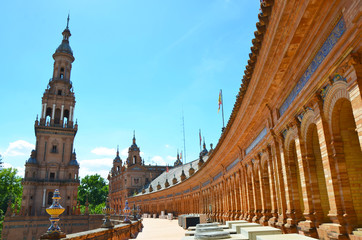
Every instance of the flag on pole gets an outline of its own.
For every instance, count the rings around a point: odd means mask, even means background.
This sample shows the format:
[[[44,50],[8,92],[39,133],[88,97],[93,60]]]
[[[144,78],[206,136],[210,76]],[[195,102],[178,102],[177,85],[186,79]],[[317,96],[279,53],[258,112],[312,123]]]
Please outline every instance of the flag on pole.
[[[182,159],[182,150],[179,156],[180,159]]]
[[[218,102],[218,113],[219,113],[221,105],[222,105],[222,91],[220,90]]]
[[[202,139],[201,134],[201,129],[199,129],[199,136],[200,148],[201,148]]]

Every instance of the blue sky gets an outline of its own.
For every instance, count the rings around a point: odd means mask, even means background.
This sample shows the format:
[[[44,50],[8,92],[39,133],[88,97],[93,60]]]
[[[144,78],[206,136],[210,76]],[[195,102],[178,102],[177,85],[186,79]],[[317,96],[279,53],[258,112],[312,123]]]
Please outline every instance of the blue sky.
[[[97,173],[107,176],[118,144],[122,160],[126,159],[127,149],[131,144],[134,129],[136,133],[137,142],[146,163],[173,164],[178,149],[183,150],[182,117],[183,110],[185,122],[187,162],[196,159],[199,152],[199,128],[209,147],[210,142],[216,145],[221,134],[222,118],[217,112],[219,90],[223,89],[225,124],[228,120],[238,92],[250,49],[259,7],[259,0],[155,0],[73,1],[23,1],[13,0],[0,2],[1,56],[0,60],[1,80],[0,109],[0,152],[7,167],[12,166],[18,168],[20,176],[24,174],[24,164],[35,144],[34,123],[36,116],[41,110],[41,98],[53,71],[52,55],[61,42],[68,12],[70,12],[70,42],[75,58],[71,76],[76,98],[75,116],[78,120],[79,129],[75,139],[75,146],[80,167],[80,176]]]

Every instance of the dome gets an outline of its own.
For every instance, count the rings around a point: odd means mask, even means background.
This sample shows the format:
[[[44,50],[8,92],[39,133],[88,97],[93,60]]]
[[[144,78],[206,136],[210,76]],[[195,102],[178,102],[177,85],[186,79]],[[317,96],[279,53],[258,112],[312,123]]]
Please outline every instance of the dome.
[[[64,40],[62,42],[56,50],[56,53],[67,53],[73,55],[73,52],[69,44],[69,41],[65,40]]]
[[[27,161],[26,163],[35,164],[37,164],[37,160],[35,158],[31,158],[31,156]]]
[[[73,159],[75,160],[71,160],[69,164],[71,166],[79,166],[79,162],[78,164],[77,160]]]
[[[121,163],[122,162],[120,157],[118,155],[114,158],[113,162],[120,162]]]
[[[30,157],[26,162],[27,163],[33,164],[37,164],[36,155],[36,151],[34,150],[32,150]]]

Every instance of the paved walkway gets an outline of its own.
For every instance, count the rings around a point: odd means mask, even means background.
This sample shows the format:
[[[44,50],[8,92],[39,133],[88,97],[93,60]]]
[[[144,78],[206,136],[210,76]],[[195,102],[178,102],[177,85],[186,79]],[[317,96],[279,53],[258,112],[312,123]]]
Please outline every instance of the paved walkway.
[[[185,230],[181,227],[178,224],[178,220],[157,219],[149,218],[144,218],[143,220],[143,224],[144,228],[143,228],[142,232],[139,233],[136,239],[139,240],[181,240],[185,235]]]

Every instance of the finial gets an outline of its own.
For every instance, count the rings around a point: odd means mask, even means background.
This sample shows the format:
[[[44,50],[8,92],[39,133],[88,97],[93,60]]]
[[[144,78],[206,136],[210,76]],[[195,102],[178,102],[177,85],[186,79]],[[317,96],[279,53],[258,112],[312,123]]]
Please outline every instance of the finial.
[[[37,113],[36,120],[37,122],[38,120],[38,115]]]
[[[135,129],[133,133],[133,137],[135,140]]]
[[[68,12],[67,23],[66,29],[70,29],[68,28],[69,26],[69,21],[70,17],[69,19],[69,14]]]
[[[119,156],[119,145],[117,145],[117,156]]]

